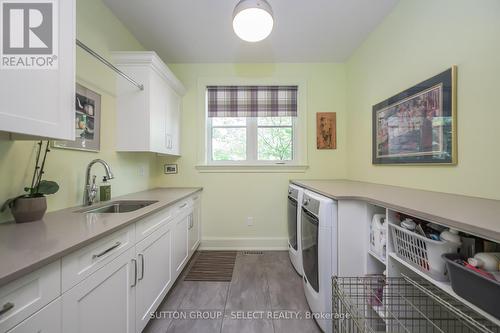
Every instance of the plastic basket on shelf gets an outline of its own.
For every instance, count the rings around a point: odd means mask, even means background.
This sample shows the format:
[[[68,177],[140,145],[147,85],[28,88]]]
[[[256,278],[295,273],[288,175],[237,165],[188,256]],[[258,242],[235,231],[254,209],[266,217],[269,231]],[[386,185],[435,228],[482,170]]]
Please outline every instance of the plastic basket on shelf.
[[[441,258],[442,254],[451,253],[456,253],[459,246],[453,242],[433,240],[425,237],[394,224],[389,224],[392,231],[394,249],[397,256],[429,276],[439,281],[448,281],[448,277],[446,273],[446,266],[445,261]]]
[[[499,304],[500,296],[500,282],[486,277],[455,262],[456,259],[460,259],[466,261],[467,257],[457,254],[444,254],[443,258],[447,264],[448,271],[450,276],[451,284],[452,289],[460,296],[499,319],[500,319],[500,308]]]

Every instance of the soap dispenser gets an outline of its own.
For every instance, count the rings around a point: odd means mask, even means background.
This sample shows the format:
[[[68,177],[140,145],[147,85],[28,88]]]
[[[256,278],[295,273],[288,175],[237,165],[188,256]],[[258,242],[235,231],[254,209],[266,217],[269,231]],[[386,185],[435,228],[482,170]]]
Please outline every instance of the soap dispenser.
[[[100,185],[100,201],[107,201],[111,200],[111,185],[107,177],[105,176],[104,176],[101,184]]]

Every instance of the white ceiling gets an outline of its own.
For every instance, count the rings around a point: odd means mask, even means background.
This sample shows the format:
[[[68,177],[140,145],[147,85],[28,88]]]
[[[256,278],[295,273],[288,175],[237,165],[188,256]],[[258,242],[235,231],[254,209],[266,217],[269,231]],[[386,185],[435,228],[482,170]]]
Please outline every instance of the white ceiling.
[[[232,31],[232,12],[238,0],[103,0],[109,7],[147,49],[154,50],[167,62],[173,63],[274,62],[344,62],[391,10],[399,0],[268,0],[273,9],[275,21],[273,32],[266,40],[258,43],[249,43],[241,41]]]

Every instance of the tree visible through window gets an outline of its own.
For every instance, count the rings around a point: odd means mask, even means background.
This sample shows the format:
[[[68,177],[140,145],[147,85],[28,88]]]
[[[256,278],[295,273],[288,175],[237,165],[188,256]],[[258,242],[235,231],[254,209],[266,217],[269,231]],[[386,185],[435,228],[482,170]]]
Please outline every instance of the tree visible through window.
[[[212,118],[212,159],[215,161],[241,161],[246,160],[246,143],[247,139],[246,118]]]
[[[258,160],[267,160],[288,161],[293,159],[293,122],[291,117],[258,117]]]
[[[241,161],[252,160],[246,156],[249,149],[249,155],[256,155],[256,160],[261,161],[292,161],[294,153],[294,123],[292,117],[259,117],[254,119],[241,117],[237,118],[221,117],[223,118],[211,118],[211,142],[212,152],[211,159],[214,161]],[[252,137],[256,137],[256,144],[252,143]]]
[[[282,163],[293,162],[295,158],[295,125],[297,114],[297,86],[209,86],[207,90],[208,120],[208,160],[214,162],[241,164],[242,163]]]

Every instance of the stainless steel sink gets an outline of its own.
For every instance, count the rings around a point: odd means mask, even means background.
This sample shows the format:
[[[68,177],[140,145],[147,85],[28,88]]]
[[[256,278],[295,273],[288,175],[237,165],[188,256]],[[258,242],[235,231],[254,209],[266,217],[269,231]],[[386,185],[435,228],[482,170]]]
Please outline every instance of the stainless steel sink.
[[[141,209],[159,201],[114,201],[107,204],[97,207],[91,207],[77,211],[77,213],[123,213],[132,212]]]

